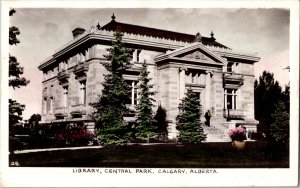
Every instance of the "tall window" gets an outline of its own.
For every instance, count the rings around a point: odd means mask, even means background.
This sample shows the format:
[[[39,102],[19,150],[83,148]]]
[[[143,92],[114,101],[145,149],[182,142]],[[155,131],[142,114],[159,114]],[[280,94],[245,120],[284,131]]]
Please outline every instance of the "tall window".
[[[49,113],[52,114],[53,112],[53,97],[50,97],[50,101],[49,104],[50,102],[50,106]]]
[[[43,101],[43,114],[45,115],[47,112],[47,98],[44,98]]]
[[[138,98],[137,100],[138,96],[137,85],[137,81],[126,81],[129,86],[130,86],[131,90],[128,94],[127,101],[126,99],[126,104],[129,104],[133,106],[133,105],[137,105],[138,103]]]
[[[237,90],[235,89],[225,89],[224,96],[224,105],[225,109],[236,109],[237,103],[237,93],[236,95]]]
[[[199,108],[200,112],[199,116],[200,118],[200,114],[202,113],[202,107],[200,99],[201,93],[202,92],[194,92],[196,91],[192,92],[195,94],[200,103],[200,110]]]
[[[46,107],[47,105],[46,109],[48,114],[52,114],[53,110],[53,97],[50,97],[47,101]]]
[[[141,50],[137,50],[136,57],[137,62],[139,62],[140,58],[140,56]]]
[[[235,63],[231,62],[228,62],[227,67],[227,72],[232,72],[233,70],[233,64]]]
[[[82,81],[84,82],[80,82],[80,104],[86,105],[86,81]]]
[[[62,99],[63,103],[63,107],[66,107],[64,108],[68,107],[68,87],[64,87],[63,90],[63,101]]]

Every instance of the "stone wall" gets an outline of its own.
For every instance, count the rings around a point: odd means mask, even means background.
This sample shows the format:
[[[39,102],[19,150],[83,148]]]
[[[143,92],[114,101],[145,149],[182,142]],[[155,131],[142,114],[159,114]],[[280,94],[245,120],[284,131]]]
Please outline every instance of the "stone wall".
[[[158,68],[158,99],[160,102],[163,108],[165,108],[167,113],[167,119],[169,122],[168,133],[169,131],[169,138],[176,138],[177,134],[176,125],[176,118],[178,114],[179,96],[179,69],[174,67],[166,66],[168,67],[162,68]]]
[[[244,76],[244,83],[241,87],[238,94],[239,99],[240,109],[243,109],[245,117],[245,119],[249,119],[253,120],[254,118],[254,78],[255,80],[254,76]]]
[[[210,110],[212,114],[211,123],[211,125],[217,127],[225,120],[223,116],[224,102],[224,95],[223,80],[222,76],[223,76],[221,72],[214,72],[212,77],[211,88],[211,105]]]

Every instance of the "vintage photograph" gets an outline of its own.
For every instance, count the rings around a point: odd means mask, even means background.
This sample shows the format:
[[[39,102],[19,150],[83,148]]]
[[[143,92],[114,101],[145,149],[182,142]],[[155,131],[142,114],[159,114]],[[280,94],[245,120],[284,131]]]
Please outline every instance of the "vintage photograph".
[[[9,17],[9,70],[8,81],[9,111],[8,126],[8,137],[7,166],[11,169],[36,169],[53,167],[67,169],[73,174],[89,173],[108,174],[161,174],[165,175],[180,174],[220,174],[219,170],[250,169],[277,169],[288,170],[291,166],[290,135],[291,125],[290,107],[291,67],[290,54],[291,10],[287,8],[79,8],[15,7],[11,6],[8,11]]]

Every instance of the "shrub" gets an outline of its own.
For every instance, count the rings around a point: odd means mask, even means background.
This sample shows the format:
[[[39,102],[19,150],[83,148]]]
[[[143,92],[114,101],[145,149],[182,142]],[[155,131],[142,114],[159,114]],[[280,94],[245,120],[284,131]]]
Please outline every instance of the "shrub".
[[[228,134],[232,140],[233,141],[242,141],[247,139],[246,134],[246,129],[242,127],[235,127],[237,128],[230,129],[228,133]]]
[[[78,146],[87,145],[89,141],[93,141],[92,140],[95,136],[96,135],[92,132],[83,127],[73,127],[63,130],[62,130],[54,134],[54,138],[53,138],[56,144],[56,145],[61,146],[70,145],[74,146]]]

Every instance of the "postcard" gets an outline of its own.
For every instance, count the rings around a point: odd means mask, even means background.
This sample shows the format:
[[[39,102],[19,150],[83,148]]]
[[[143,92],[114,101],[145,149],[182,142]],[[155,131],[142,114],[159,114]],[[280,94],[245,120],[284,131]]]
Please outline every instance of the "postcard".
[[[150,1],[23,1],[3,1],[1,11],[1,100],[1,186],[6,187],[209,187],[298,186],[299,92],[299,1],[294,1]]]

